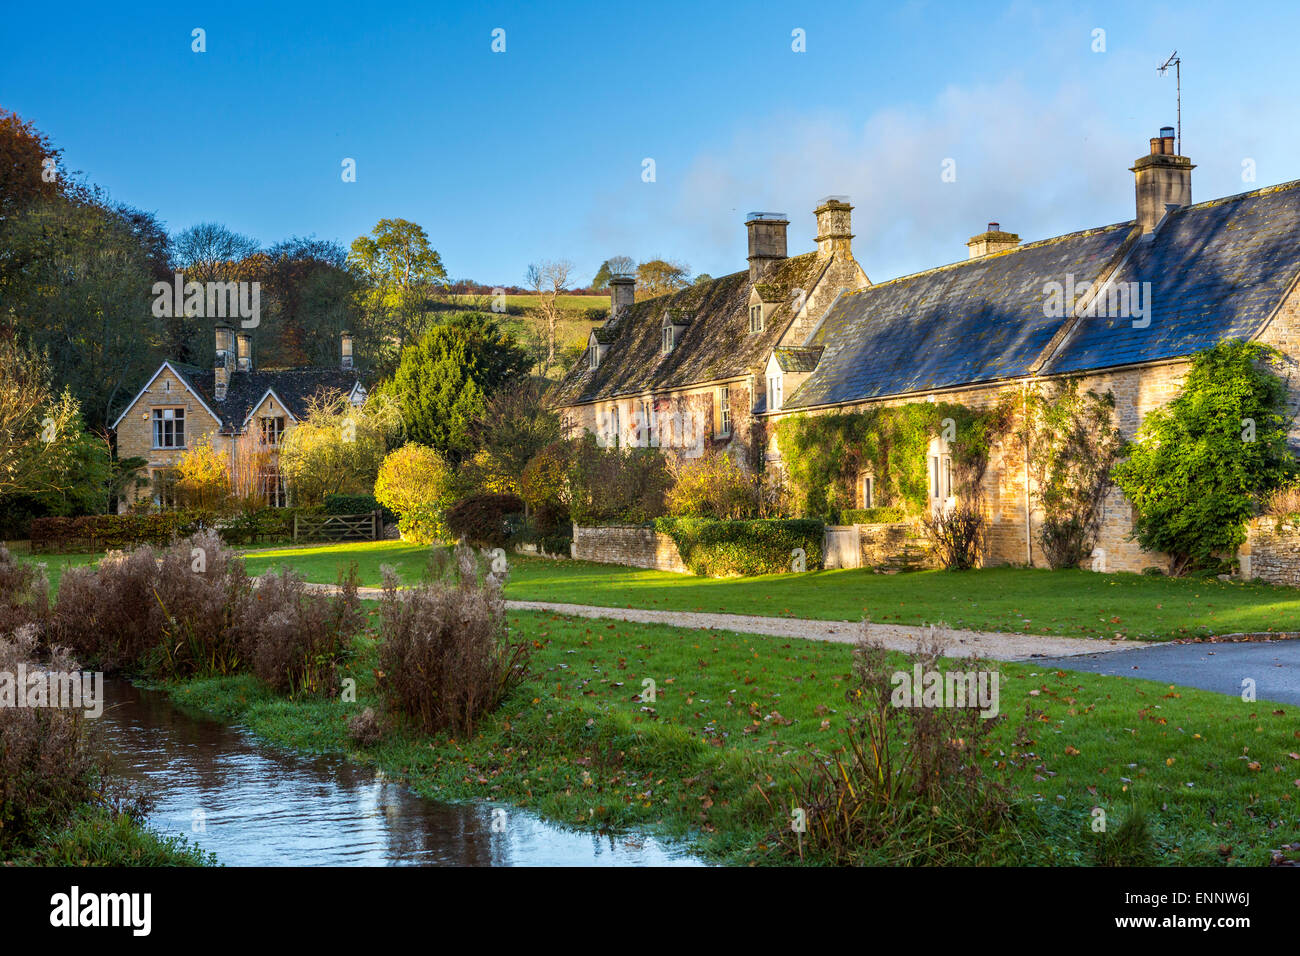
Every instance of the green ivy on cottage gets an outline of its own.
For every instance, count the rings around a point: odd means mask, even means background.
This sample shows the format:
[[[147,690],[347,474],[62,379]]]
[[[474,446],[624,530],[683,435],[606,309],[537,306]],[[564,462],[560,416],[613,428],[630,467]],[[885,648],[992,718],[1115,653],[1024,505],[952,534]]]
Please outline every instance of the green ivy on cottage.
[[[1146,416],[1136,439],[1124,448],[1126,459],[1114,468],[1113,477],[1137,510],[1133,535],[1146,550],[1170,554],[1173,575],[1199,569],[1218,569],[1246,539],[1245,524],[1254,513],[1257,501],[1282,485],[1296,473],[1296,463],[1287,446],[1288,419],[1284,415],[1288,385],[1270,368],[1279,364],[1280,352],[1258,343],[1227,341],[1196,355],[1177,399]]]
[[[981,487],[992,443],[1008,431],[1013,411],[1010,398],[985,411],[976,411],[958,403],[922,402],[872,408],[860,412],[786,417],[777,423],[777,443],[793,489],[795,508],[799,514],[834,520],[856,507],[856,480],[861,471],[873,473],[878,504],[917,516],[924,511],[929,491],[928,444],[943,431],[945,420],[951,419],[956,431],[950,446],[958,492],[965,494]]]

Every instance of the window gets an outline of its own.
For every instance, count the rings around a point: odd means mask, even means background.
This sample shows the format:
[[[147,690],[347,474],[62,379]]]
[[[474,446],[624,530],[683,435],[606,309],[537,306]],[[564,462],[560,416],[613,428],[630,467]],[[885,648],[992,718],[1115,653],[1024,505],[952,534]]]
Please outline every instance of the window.
[[[590,369],[594,369],[598,368],[599,360],[599,356],[598,345],[593,343],[589,349],[589,365]]]
[[[610,423],[610,433],[608,446],[616,448],[620,447],[620,422],[619,407],[616,405],[611,408],[609,421]]]
[[[674,327],[670,324],[665,324],[663,328],[663,352],[667,353],[671,351],[674,345]]]
[[[756,304],[750,306],[749,321],[749,331],[752,333],[763,331],[764,325],[762,309],[762,304]]]
[[[719,415],[719,428],[717,435],[721,437],[729,436],[731,432],[731,424],[729,386],[722,386],[718,391]]]
[[[268,417],[260,417],[261,437],[261,444],[268,446],[279,446],[284,431],[285,420],[283,416]]]
[[[861,479],[862,508],[871,508],[875,507],[874,496],[874,477],[870,475],[863,475]]]
[[[779,374],[768,377],[768,383],[769,411],[779,410],[782,406],[782,378]]]
[[[185,410],[181,408],[155,408],[152,413],[153,431],[153,447],[157,449],[180,448],[185,448],[184,421]]]
[[[640,407],[640,420],[638,424],[638,432],[641,446],[650,447],[652,443],[653,429],[653,403],[649,400],[642,400]]]
[[[151,475],[152,483],[152,497],[157,507],[162,510],[179,507],[178,493],[177,489],[178,481],[177,469],[169,468],[154,470]]]
[[[931,496],[936,499],[945,499],[953,497],[952,472],[951,455],[931,455],[930,460],[930,478]]]
[[[261,471],[259,477],[263,498],[268,506],[274,508],[281,508],[286,507],[288,503],[286,483],[283,475],[276,468],[268,468]]]

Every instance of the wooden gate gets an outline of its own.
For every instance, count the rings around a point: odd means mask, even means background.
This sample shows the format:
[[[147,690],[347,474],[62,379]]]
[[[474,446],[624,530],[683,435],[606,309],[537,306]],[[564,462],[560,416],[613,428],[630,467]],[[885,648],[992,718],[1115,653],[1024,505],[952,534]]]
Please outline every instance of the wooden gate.
[[[330,542],[363,540],[367,541],[380,540],[383,534],[382,512],[377,511],[369,513],[352,515],[294,515],[294,542]]]
[[[825,528],[823,544],[823,567],[827,569],[840,568],[856,568],[861,566],[861,548],[857,526],[829,526]]]

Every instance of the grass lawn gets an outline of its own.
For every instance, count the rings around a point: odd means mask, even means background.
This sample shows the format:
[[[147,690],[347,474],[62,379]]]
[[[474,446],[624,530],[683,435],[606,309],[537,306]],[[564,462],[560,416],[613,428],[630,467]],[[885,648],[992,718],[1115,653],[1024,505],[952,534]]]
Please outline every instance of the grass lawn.
[[[731,863],[784,862],[769,836],[787,821],[793,768],[807,761],[810,747],[824,754],[842,746],[847,720],[844,692],[852,648],[837,644],[519,613],[510,615],[513,632],[534,641],[533,675],[471,739],[428,738],[396,731],[374,749],[357,751],[346,736],[346,720],[374,699],[374,638],[360,637],[350,672],[358,681],[358,702],[282,699],[251,677],[200,679],[169,688],[177,702],[244,724],[269,741],[313,751],[342,751],[406,777],[418,792],[443,800],[481,799],[527,807],[559,822],[587,828],[637,828],[689,839],[709,859]],[[1029,664],[1002,664],[1000,752],[991,752],[984,763],[1003,762],[1017,793],[1014,839],[988,841],[983,861],[1064,865],[1094,862],[1100,836],[1091,830],[1093,807],[1103,807],[1113,829],[1138,805],[1148,816],[1153,862],[1204,865],[1266,863],[1270,848],[1300,839],[1300,724],[1293,709],[1133,679],[1040,670]],[[653,704],[635,699],[646,677],[658,685]],[[1011,744],[1017,725],[1027,725],[1029,740],[1018,750]]]
[[[997,567],[967,572],[925,571],[890,576],[854,569],[730,579],[713,579],[600,564],[512,556],[508,598],[606,606],[751,614],[768,616],[910,624],[943,622],[955,627],[1079,637],[1124,637],[1150,640],[1256,631],[1300,631],[1300,589],[1269,585],[1118,574]],[[378,585],[380,564],[392,564],[409,583],[418,580],[427,560],[428,548],[396,542],[370,542],[253,552],[246,555],[250,574],[281,564],[291,565],[311,581],[334,582],[341,569],[356,561],[363,584]]]

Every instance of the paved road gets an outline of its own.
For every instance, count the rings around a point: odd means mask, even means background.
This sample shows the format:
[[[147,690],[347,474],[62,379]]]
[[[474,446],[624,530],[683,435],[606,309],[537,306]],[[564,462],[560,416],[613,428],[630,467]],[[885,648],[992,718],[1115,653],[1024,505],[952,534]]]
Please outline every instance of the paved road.
[[[1242,693],[1242,679],[1254,679],[1256,699],[1300,705],[1300,639],[1255,642],[1167,644],[1088,655],[1042,659],[1041,663],[1063,669],[1150,679],[1166,683],[1193,687],[1238,696]]]

